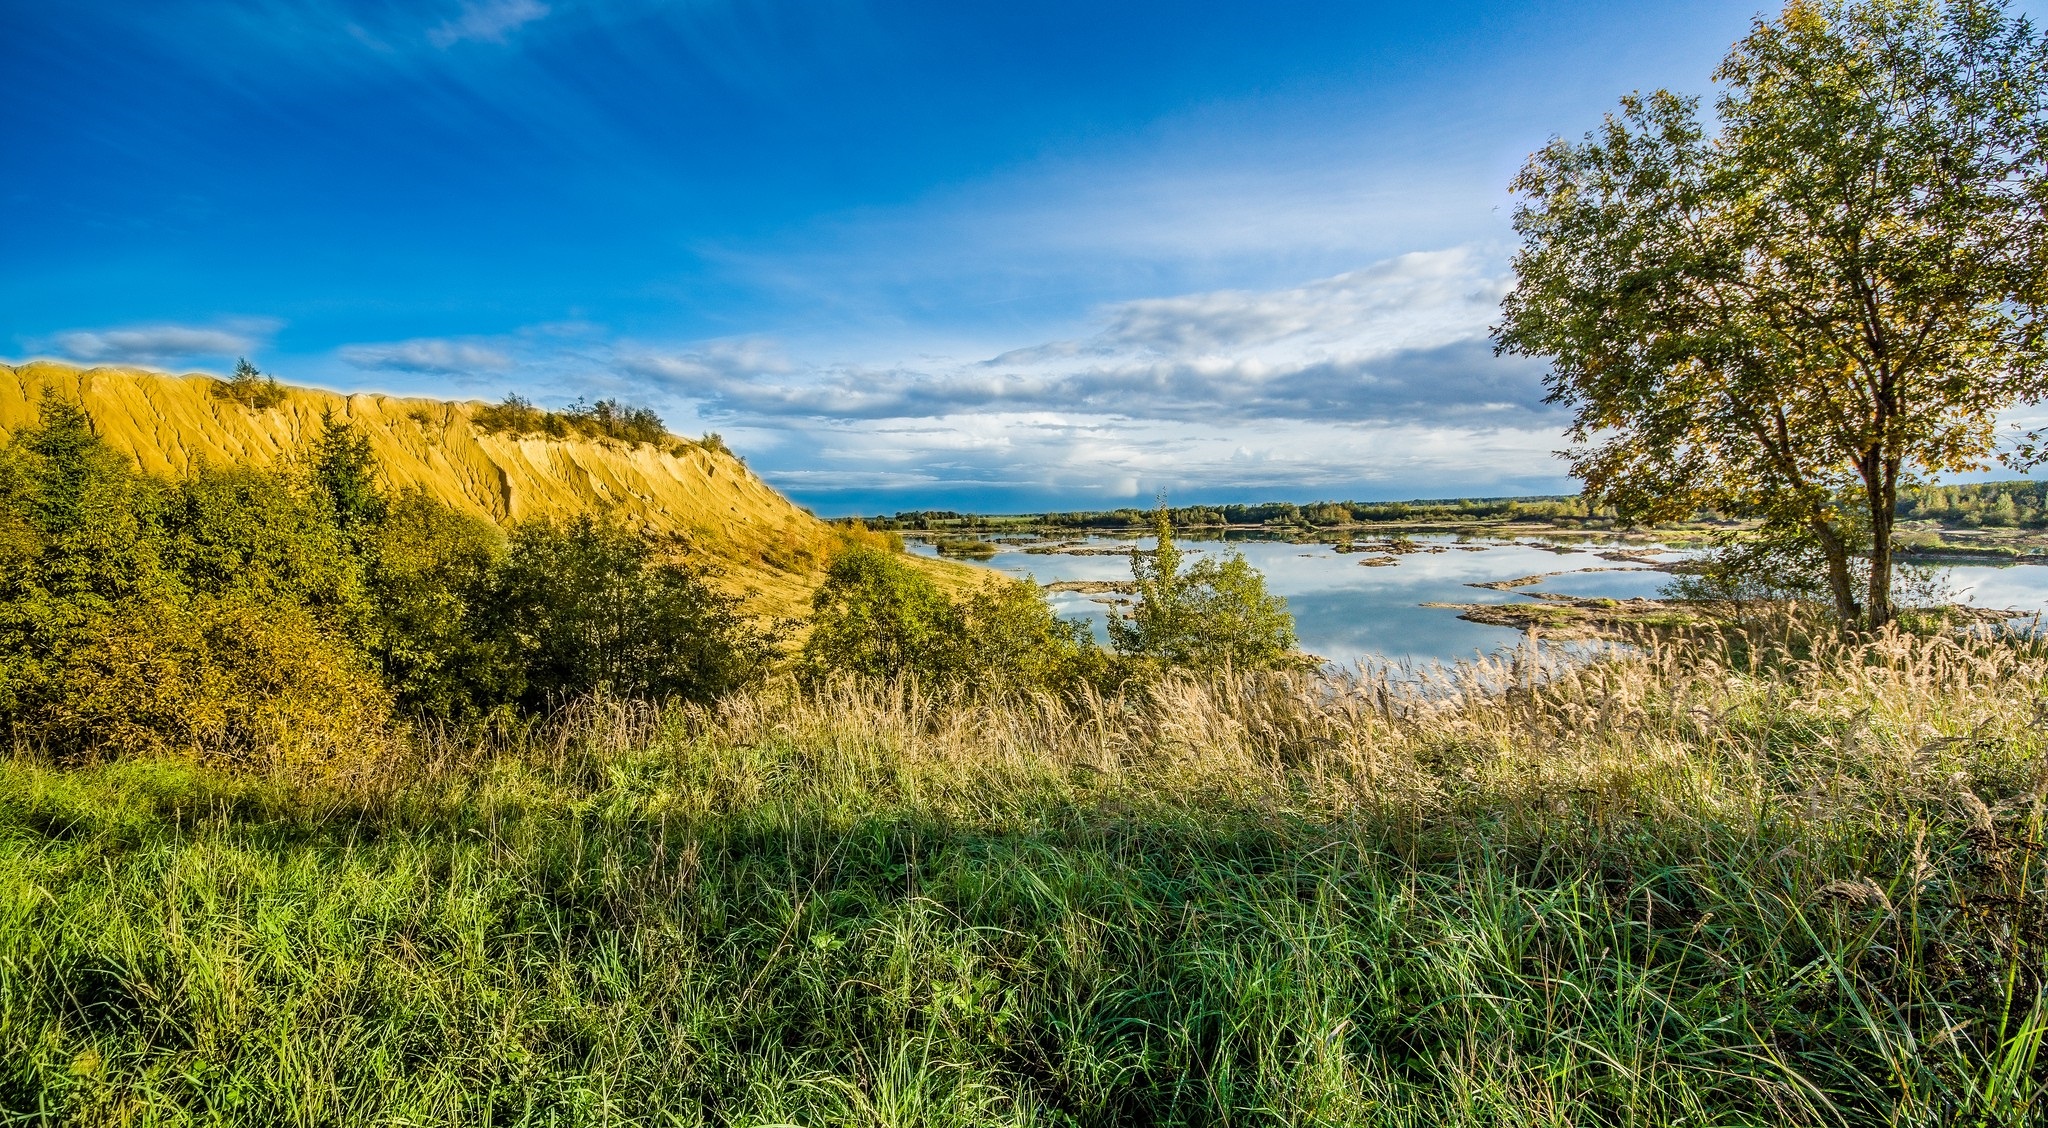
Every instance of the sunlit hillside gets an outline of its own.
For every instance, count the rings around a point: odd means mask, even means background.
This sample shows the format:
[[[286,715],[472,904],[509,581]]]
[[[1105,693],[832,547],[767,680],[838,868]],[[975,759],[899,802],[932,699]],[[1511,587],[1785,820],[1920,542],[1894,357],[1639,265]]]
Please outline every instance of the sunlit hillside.
[[[669,537],[722,566],[724,584],[747,597],[756,613],[794,614],[817,583],[836,536],[830,527],[761,480],[730,452],[682,439],[656,444],[485,432],[471,423],[481,404],[285,386],[275,406],[252,408],[218,393],[225,383],[214,376],[33,362],[0,368],[0,434],[34,420],[44,390],[82,404],[102,437],[150,473],[179,475],[200,462],[270,464],[295,454],[329,411],[355,424],[368,437],[393,488],[420,486],[448,504],[505,523],[535,517],[563,517],[594,507],[604,507],[631,524]],[[981,573],[962,565],[918,560],[953,587]]]

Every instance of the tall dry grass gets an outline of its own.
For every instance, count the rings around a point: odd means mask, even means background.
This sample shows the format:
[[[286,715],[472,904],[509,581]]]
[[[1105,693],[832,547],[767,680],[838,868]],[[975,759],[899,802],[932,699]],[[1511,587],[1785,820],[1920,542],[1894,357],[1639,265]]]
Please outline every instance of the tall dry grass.
[[[1677,645],[1648,640],[1591,662],[1527,652],[1449,671],[1174,678],[1080,699],[963,697],[909,684],[783,689],[681,711],[598,703],[482,737],[438,737],[348,774],[254,779],[159,763],[60,771],[17,758],[0,778],[0,1108],[76,1121],[648,1123],[2021,1124],[2044,1116],[2048,892],[2042,868],[2048,651],[2020,639],[1892,633],[1852,646],[1826,636],[1765,633]]]

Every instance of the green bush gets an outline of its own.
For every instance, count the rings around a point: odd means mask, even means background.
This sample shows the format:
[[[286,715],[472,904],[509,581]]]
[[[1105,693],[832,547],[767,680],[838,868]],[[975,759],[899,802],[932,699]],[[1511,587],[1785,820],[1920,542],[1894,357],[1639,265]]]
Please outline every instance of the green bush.
[[[1267,594],[1263,576],[1236,552],[1220,560],[1211,557],[1182,568],[1182,553],[1174,543],[1170,513],[1162,503],[1154,515],[1155,546],[1149,552],[1134,550],[1131,559],[1138,597],[1130,620],[1113,619],[1108,623],[1113,644],[1123,655],[1172,667],[1202,669],[1230,666],[1242,669],[1274,668],[1301,663],[1292,622],[1283,598]]]
[[[385,515],[367,544],[366,574],[375,597],[370,652],[403,712],[445,721],[472,721],[516,699],[522,684],[509,639],[491,633],[486,622],[492,606],[492,586],[507,553],[503,534],[488,522],[455,512],[414,486],[386,502]]]
[[[957,602],[893,552],[857,541],[836,554],[814,599],[811,632],[801,656],[800,671],[813,685],[840,673],[882,680],[910,675],[928,683],[969,688],[981,694],[1071,689],[1105,677],[1108,663],[1082,623],[1057,617],[1036,584],[996,578]]]
[[[372,610],[361,563],[323,499],[294,480],[274,472],[244,466],[202,467],[168,491],[162,515],[160,550],[164,562],[190,592],[242,599],[256,605],[304,608],[323,629],[354,641],[366,639]]]
[[[286,397],[285,388],[274,377],[263,375],[245,359],[238,359],[236,371],[231,379],[215,385],[214,391],[217,396],[256,410],[265,410],[282,403]]]
[[[21,731],[31,744],[66,758],[172,753],[215,763],[271,769],[295,765],[343,765],[371,758],[387,746],[389,698],[360,650],[327,634],[302,610],[233,598],[129,604],[89,618],[57,643],[39,698],[23,713]]]
[[[814,595],[810,635],[802,651],[801,666],[807,681],[822,681],[836,671],[875,679],[910,675],[933,681],[951,680],[960,671],[967,624],[959,607],[927,577],[914,570],[898,556],[866,544],[852,544],[831,560],[825,581]]]
[[[514,530],[509,553],[491,592],[491,628],[504,642],[517,666],[521,701],[534,708],[597,693],[632,699],[708,701],[763,677],[774,654],[772,640],[742,616],[735,601],[711,588],[693,569],[657,559],[648,540],[610,521],[586,515],[564,524],[532,521]]]
[[[963,602],[965,629],[962,664],[965,673],[987,685],[1012,687],[1023,692],[1036,688],[1065,691],[1103,682],[1109,672],[1108,656],[1096,645],[1085,622],[1057,616],[1036,583],[999,580],[984,584]]]

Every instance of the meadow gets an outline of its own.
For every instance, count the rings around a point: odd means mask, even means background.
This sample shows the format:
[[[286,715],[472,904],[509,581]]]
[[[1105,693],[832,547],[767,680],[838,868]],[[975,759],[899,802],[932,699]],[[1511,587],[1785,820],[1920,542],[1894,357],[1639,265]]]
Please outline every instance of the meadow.
[[[976,696],[899,681],[774,682],[707,704],[657,708],[599,701],[481,732],[419,732],[401,748],[241,771],[165,757],[58,764],[25,751],[0,763],[0,1108],[9,1124],[1384,1124],[1389,1125],[2024,1124],[2048,1114],[2044,716],[2048,653],[2039,642],[1966,633],[1888,634],[1855,648],[1783,625],[1678,648],[1653,641],[1598,661],[1557,665],[1526,651],[1428,682],[1279,671],[1166,674],[1104,694]]]

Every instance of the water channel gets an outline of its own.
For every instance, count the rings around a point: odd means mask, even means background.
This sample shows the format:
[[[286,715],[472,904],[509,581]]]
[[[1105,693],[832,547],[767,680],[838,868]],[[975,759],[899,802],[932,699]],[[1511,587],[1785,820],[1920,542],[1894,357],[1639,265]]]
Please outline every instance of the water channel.
[[[1673,576],[1640,562],[1605,558],[1604,553],[1658,551],[1658,560],[1677,560],[1685,554],[1667,546],[1608,538],[1415,535],[1415,551],[1399,554],[1392,565],[1362,566],[1375,552],[1339,553],[1331,544],[1305,544],[1267,539],[1180,539],[1188,554],[1238,551],[1266,576],[1269,590],[1287,599],[1303,649],[1345,666],[1364,662],[1449,663],[1521,645],[1522,631],[1460,620],[1457,611],[1423,605],[1526,601],[1528,595],[1468,585],[1555,572],[1525,590],[1572,596],[1622,599],[1657,596]],[[1089,537],[1056,542],[1083,552],[1025,552],[1026,544],[1002,543],[987,567],[1040,582],[1129,580],[1129,547],[1150,547],[1150,539]],[[2048,565],[1956,565],[1937,568],[1954,600],[2048,615]],[[1050,598],[1060,614],[1087,619],[1103,641],[1116,596],[1108,593],[1051,592]],[[931,544],[912,539],[911,551],[935,555]]]

